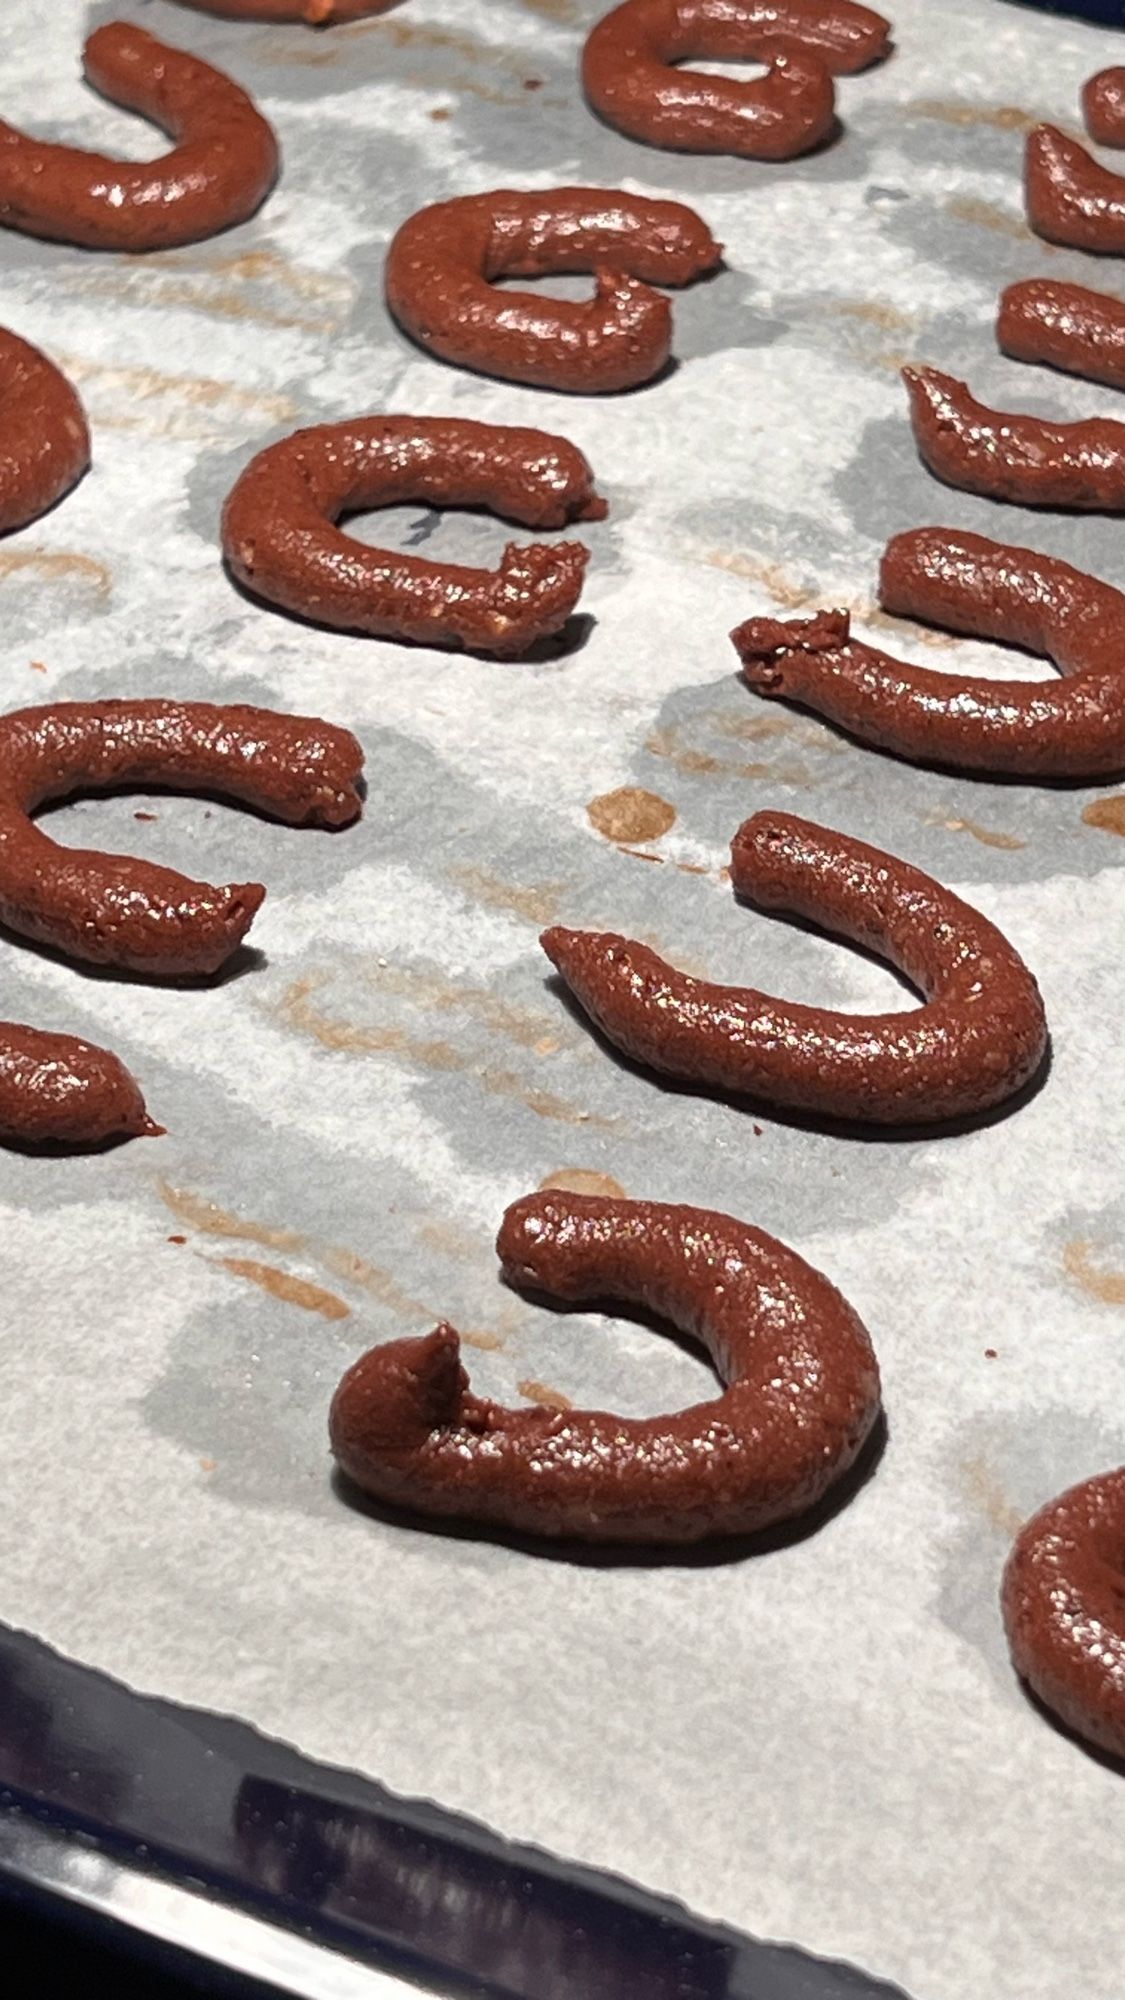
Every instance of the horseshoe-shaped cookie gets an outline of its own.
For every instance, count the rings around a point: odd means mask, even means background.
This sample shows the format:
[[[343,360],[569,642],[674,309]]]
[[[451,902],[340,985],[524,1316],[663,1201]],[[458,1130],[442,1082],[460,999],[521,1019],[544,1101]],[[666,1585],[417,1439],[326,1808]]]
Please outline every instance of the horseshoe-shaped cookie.
[[[1080,143],[1051,125],[1042,125],[1029,134],[1025,157],[1025,197],[1028,221],[1037,234],[1054,243],[1106,254],[1125,252],[1125,177],[1100,166]]]
[[[395,4],[395,0],[179,0],[179,4],[223,18],[282,23],[299,22],[312,26],[325,27],[380,14]]]
[[[214,791],[289,824],[340,827],[361,811],[357,789],[364,753],[352,734],[329,723],[245,706],[151,700],[69,702],[19,711],[0,718],[0,921],[14,932],[80,960],[171,978],[213,973],[240,944],[265,894],[257,883],[213,887],[147,861],[60,846],[30,820],[35,808],[82,790],[157,785],[188,791]]]
[[[883,851],[787,813],[763,811],[746,820],[731,844],[731,880],[735,891],[764,909],[792,912],[887,958],[924,994],[926,1004],[914,1011],[861,1016],[783,1002],[753,989],[702,981],[677,971],[648,947],[617,935],[551,928],[540,941],[571,991],[606,1037],[635,1061],[676,1078],[746,1095],[796,1111],[875,1124],[920,1124],[973,1115],[1010,1097],[1036,1073],[1046,1049],[1046,1023],[1036,982],[1014,948],[985,918],[927,875]]]
[[[1082,109],[1087,129],[1095,142],[1108,147],[1125,147],[1125,67],[1116,66],[1102,70],[1090,78],[1083,87],[1081,95]]]
[[[619,391],[650,379],[668,362],[672,330],[671,304],[654,286],[683,286],[720,262],[721,249],[697,214],[680,203],[591,188],[562,187],[528,192],[501,191],[440,202],[418,212],[400,228],[391,245],[386,266],[386,294],[392,314],[421,345],[452,362],[510,380],[583,393]],[[596,282],[594,300],[580,303],[493,289],[496,278],[593,272]]]
[[[1015,359],[1054,367],[1120,389],[1125,388],[1125,307],[1120,300],[1083,286],[1056,281],[1037,279],[1015,283],[1002,293],[997,322],[998,342],[1003,351]]]
[[[435,1515],[471,1519],[538,1536],[667,1545],[754,1531],[806,1511],[854,1463],[880,1412],[879,1374],[869,1336],[852,1308],[829,1281],[781,1242],[728,1216],[685,1206],[553,1193],[526,1197],[506,1211],[496,1246],[508,1281],[571,1302],[619,1299],[657,1313],[704,1344],[725,1386],[719,1397],[674,1414],[640,1419],[587,1410],[509,1409],[471,1393],[454,1329],[444,1323],[424,1338],[390,1342],[367,1353],[345,1375],[332,1402],[330,1432],[333,1452],[347,1476],[377,1498]]]
[[[1049,658],[1065,678],[1061,682],[986,680],[915,667],[851,637],[847,611],[825,611],[801,620],[749,619],[732,634],[748,685],[762,696],[800,701],[864,741],[912,760],[1028,777],[1106,777],[1125,770],[1125,594],[1061,561],[961,531],[927,527],[903,533],[888,542],[880,570],[880,602],[886,611],[984,639],[1004,641]]]
[[[140,252],[195,243],[248,218],[259,206],[276,178],[280,159],[275,135],[248,95],[223,73],[126,22],[113,22],[98,28],[85,43],[85,75],[92,86],[108,99],[155,122],[178,143],[156,162],[129,162],[38,139],[0,121],[0,224],[37,237],[98,249]]]
[[[580,594],[589,551],[580,543],[508,545],[496,572],[440,563],[363,545],[334,525],[343,513],[412,501],[437,506],[478,506],[529,526],[547,528],[604,517],[606,505],[594,492],[592,471],[582,454],[565,439],[536,430],[456,419],[375,416],[301,430],[258,454],[238,479],[225,504],[222,529],[224,553],[234,577],[263,599],[324,625],[438,646],[462,646],[497,655],[516,655],[565,624]]]
[[[701,0],[626,0],[595,25],[585,44],[581,75],[588,100],[605,121],[633,138],[664,148],[774,160],[789,159],[812,149],[830,134],[836,114],[832,74],[859,70],[887,53],[889,25],[882,17],[850,0]],[[765,78],[747,83],[677,67],[691,60],[757,60],[768,66]]]
[[[36,1146],[49,1143],[72,1148],[85,1148],[113,1138],[158,1134],[161,1130],[147,1115],[140,1088],[122,1063],[108,1050],[69,1035],[45,1032],[20,1024],[0,1022],[0,1142]]]
[[[91,448],[87,420],[78,394],[60,370],[36,348],[6,329],[0,329],[0,532],[22,527],[45,512],[75,485],[89,465]]]
[[[1119,1758],[1125,1758],[1125,1466],[1078,1484],[1040,1510],[1020,1531],[1005,1569],[1002,1592],[1003,1615],[1014,1665],[1043,1703],[1080,1737]]]
[[[1028,506],[1053,506],[1109,512],[1125,509],[1125,424],[1107,417],[1058,423],[991,409],[974,399],[965,383],[932,368],[907,367],[901,371],[909,393],[913,431],[922,457],[933,472],[953,487]]]

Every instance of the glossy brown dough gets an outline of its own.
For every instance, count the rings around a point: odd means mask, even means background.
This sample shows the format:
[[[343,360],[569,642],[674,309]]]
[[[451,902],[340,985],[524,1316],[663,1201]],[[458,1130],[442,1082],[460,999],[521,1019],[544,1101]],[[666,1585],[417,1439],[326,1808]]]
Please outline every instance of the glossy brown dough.
[[[511,1409],[473,1395],[461,1364],[458,1335],[445,1323],[424,1338],[391,1342],[369,1352],[344,1376],[331,1406],[330,1431],[334,1455],[352,1480],[378,1498],[438,1515],[469,1518],[529,1534],[634,1543],[687,1543],[711,1536],[748,1533],[806,1511],[854,1463],[881,1407],[878,1368],[867,1332],[840,1292],[793,1251],[757,1229],[710,1210],[554,1192],[526,1197],[507,1210],[496,1244],[507,1281],[572,1303],[618,1299],[657,1314],[704,1344],[725,1386],[719,1397],[674,1414],[640,1419],[587,1410]]]
[[[179,0],[179,4],[220,17],[269,22],[300,22],[312,26],[328,26],[380,14],[396,4],[396,0]]]
[[[934,369],[909,367],[901,371],[909,393],[913,431],[922,457],[937,476],[955,487],[1028,506],[1042,505],[1111,512],[1125,508],[1125,423],[1106,418],[1058,423],[991,409],[975,400],[965,383]]]
[[[79,791],[152,785],[222,794],[290,824],[339,827],[353,820],[361,809],[357,788],[363,752],[351,733],[325,722],[249,707],[153,700],[107,700],[25,709],[0,718],[0,920],[11,930],[77,959],[169,978],[213,973],[240,944],[266,892],[256,883],[211,887],[156,864],[57,845],[29,817],[36,808]]]
[[[619,936],[554,928],[542,934],[543,947],[580,1003],[608,1039],[635,1061],[667,1074],[816,1115],[887,1125],[935,1122],[977,1113],[1009,1097],[1036,1073],[1046,1049],[1046,1024],[1036,982],[1015,950],[992,924],[931,878],[883,851],[786,813],[766,811],[747,819],[731,843],[731,879],[735,891],[764,909],[792,912],[887,958],[925,995],[926,1005],[915,1011],[863,1016],[781,1002],[753,989],[702,981],[677,971],[648,947]]]
[[[1110,147],[1125,147],[1125,67],[1117,66],[1104,69],[1089,79],[1083,87],[1081,98],[1083,114],[1091,138],[1097,143]]]
[[[87,420],[78,394],[60,370],[36,348],[7,330],[0,329],[0,531],[21,527],[45,512],[74,486],[89,465],[91,448]]]
[[[154,162],[134,163],[39,140],[0,121],[0,223],[38,237],[113,251],[150,251],[197,242],[246,219],[257,209],[278,175],[279,155],[275,135],[248,95],[223,73],[126,22],[113,22],[96,29],[85,45],[85,77],[107,99],[155,122],[177,142],[170,152]]]
[[[77,1150],[115,1138],[158,1134],[161,1129],[148,1118],[140,1088],[119,1059],[106,1049],[69,1035],[45,1032],[5,1021],[0,1024],[0,1142],[34,1146],[48,1143]]]
[[[583,87],[592,106],[608,123],[635,138],[664,148],[774,160],[791,158],[811,150],[832,132],[835,116],[832,74],[859,70],[888,53],[890,25],[880,16],[850,0],[626,0],[596,24],[585,43],[582,66]],[[769,69],[763,80],[743,81],[682,69],[677,65],[690,60],[759,60]]]
[[[683,286],[719,263],[722,251],[699,216],[680,203],[591,188],[564,187],[530,192],[499,191],[440,202],[418,212],[398,230],[386,263],[386,294],[393,315],[420,344],[449,361],[507,379],[582,393],[618,391],[648,380],[666,364],[671,350],[671,304],[653,285]],[[595,299],[580,303],[492,289],[496,278],[588,271],[595,275]]]
[[[473,569],[366,546],[335,527],[341,514],[410,501],[436,506],[478,506],[532,527],[552,528],[576,519],[599,520],[606,512],[585,457],[563,438],[535,430],[455,419],[382,416],[304,429],[263,451],[247,466],[229,495],[223,513],[223,548],[234,576],[261,597],[320,624],[439,646],[462,646],[497,655],[515,655],[562,626],[579,599],[589,551],[580,543],[507,545],[498,571]]]
[[[1028,137],[1025,161],[1025,195],[1028,220],[1037,234],[1055,243],[1101,253],[1125,253],[1125,177],[1100,166],[1080,143],[1050,125],[1038,126]]]
[[[880,601],[887,611],[986,639],[1010,643],[1050,658],[1064,679],[1060,682],[976,679],[914,666],[851,637],[849,614],[838,609],[799,619],[750,618],[732,634],[749,686],[763,696],[801,702],[866,742],[913,760],[1026,777],[1107,777],[1125,770],[1125,594],[1061,561],[961,531],[932,527],[905,532],[887,543],[880,572]]]
[[[1075,1486],[1040,1510],[1020,1531],[1004,1572],[1001,1604],[1013,1662],[1040,1700],[1086,1741],[1119,1758],[1125,1758],[1125,1466]]]
[[[1119,299],[1079,285],[1036,278],[1011,285],[1001,296],[997,325],[999,345],[1009,356],[1027,362],[1047,365],[1121,389],[1125,387],[1125,305]]]

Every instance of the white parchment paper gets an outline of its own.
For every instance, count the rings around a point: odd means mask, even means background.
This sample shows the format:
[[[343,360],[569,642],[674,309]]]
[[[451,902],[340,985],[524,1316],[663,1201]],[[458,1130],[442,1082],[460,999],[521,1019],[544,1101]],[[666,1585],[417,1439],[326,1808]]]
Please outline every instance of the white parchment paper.
[[[115,13],[206,54],[254,88],[283,138],[285,177],[255,223],[196,249],[131,261],[3,236],[4,321],[61,358],[89,401],[96,466],[70,500],[0,548],[5,702],[136,693],[258,700],[344,721],[366,743],[371,791],[363,824],[339,837],[284,831],[203,801],[123,799],[78,805],[57,827],[209,876],[269,883],[250,963],[209,990],[171,991],[87,973],[9,940],[2,944],[7,1013],[109,1042],[135,1070],[169,1136],[86,1159],[0,1161],[5,1396],[0,1407],[0,1615],[148,1692],[236,1713],[310,1752],[683,1898],[704,1913],[864,1965],[924,2000],[1120,2000],[1124,1782],[1036,1714],[1010,1674],[996,1600],[1001,1563],[1020,1519],[1063,1486],[1125,1457],[1125,1113],[1120,1086],[1124,828],[1102,789],[1001,786],[901,767],[744,691],[725,634],[753,609],[848,601],[868,631],[881,542],[906,525],[957,523],[1063,555],[1125,585],[1119,524],[999,508],[938,487],[915,459],[896,368],[911,355],[963,372],[982,397],[1065,417],[1107,409],[1112,393],[1002,360],[991,330],[1000,286],[1042,272],[1118,285],[1117,268],[1039,245],[1023,228],[1019,182],[1025,120],[1075,122],[1080,81],[1119,52],[1116,39],[991,0],[897,0],[895,59],[838,89],[844,136],[815,159],[777,168],[648,152],[597,124],[575,82],[587,0],[412,0],[386,19],[328,33],[221,23],[163,0],[55,4],[0,17],[4,115],[92,146],[160,150],[138,121],[98,103],[77,79],[82,31]],[[883,1366],[890,1442],[873,1478],[818,1533],[754,1557],[575,1563],[367,1519],[333,1491],[324,1423],[332,1385],[365,1344],[454,1318],[481,1387],[653,1410],[701,1391],[705,1369],[643,1327],[538,1309],[499,1286],[491,1241],[505,1202],[553,1175],[578,1173],[635,1195],[713,1204],[778,1232],[831,1275],[868,1320]],[[720,873],[735,826],[772,802],[880,842],[943,877],[1005,928],[1042,980],[1055,1046],[1047,1085],[1017,1112],[957,1137],[847,1140],[671,1090],[616,1063],[550,985],[535,934],[552,917],[644,935],[690,968],[856,1009],[900,993],[891,975],[832,944],[737,908]],[[251,452],[298,423],[381,409],[544,423],[588,451],[612,512],[592,530],[586,643],[538,664],[502,666],[306,629],[239,597],[216,554],[220,500]],[[679,368],[639,394],[596,403],[480,381],[418,355],[388,323],[379,279],[389,233],[422,200],[460,191],[579,180],[684,196],[727,244],[728,270],[677,301]],[[494,559],[502,524],[405,511],[357,530],[442,554]],[[671,830],[630,850],[596,832],[587,804],[624,786],[674,807]],[[915,659],[997,670],[999,652],[902,630],[891,642]]]

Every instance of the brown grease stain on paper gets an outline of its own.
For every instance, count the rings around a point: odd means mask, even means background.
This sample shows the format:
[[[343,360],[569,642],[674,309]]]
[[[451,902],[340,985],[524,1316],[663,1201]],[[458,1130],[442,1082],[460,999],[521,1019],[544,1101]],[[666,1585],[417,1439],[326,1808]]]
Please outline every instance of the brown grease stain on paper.
[[[612,1176],[593,1170],[576,1167],[563,1167],[547,1175],[539,1184],[539,1191],[557,1191],[600,1196],[615,1199],[627,1199],[624,1187]]]
[[[608,840],[626,844],[653,841],[662,837],[676,823],[676,808],[657,794],[636,786],[627,786],[591,799],[586,808],[588,818],[595,830]]]
[[[1125,837],[1125,795],[1118,794],[1094,800],[1084,808],[1081,817],[1083,823],[1098,830]]]
[[[541,1055],[556,1053],[561,1045],[556,1032],[557,1024],[549,1015],[515,1007],[487,989],[466,987],[412,969],[380,964],[370,970],[371,983],[381,990],[439,1012],[464,1014],[493,1032]]]
[[[574,1407],[572,1399],[550,1385],[531,1378],[525,1378],[517,1382],[517,1391],[530,1402],[561,1411],[568,1411]]]
[[[160,432],[159,411],[147,425],[144,419],[116,416],[98,408],[98,396],[104,394],[108,400],[118,394],[130,403],[150,404],[165,398],[193,409],[213,410],[224,423],[235,415],[266,424],[298,421],[302,413],[300,407],[290,396],[250,390],[229,382],[202,376],[167,374],[150,367],[111,365],[68,354],[59,354],[59,363],[76,382],[90,385],[94,393],[91,415],[96,423],[113,428],[150,428]]]
[[[355,1252],[337,1245],[318,1243],[296,1230],[258,1223],[227,1210],[204,1195],[159,1180],[156,1187],[163,1203],[178,1220],[202,1234],[249,1242],[279,1250],[301,1251],[336,1277],[370,1294],[398,1318],[411,1321],[434,1319],[432,1309],[406,1292],[388,1271]],[[260,1273],[274,1271],[274,1267],[237,1259],[221,1259],[223,1267],[252,1280],[298,1304],[307,1303],[309,1294],[328,1301],[335,1295],[280,1271],[275,1276],[298,1289],[294,1292],[278,1293],[276,1284],[262,1280]],[[337,1318],[350,1310],[341,1300],[335,1302],[343,1310],[327,1314]],[[178,1235],[168,1240],[183,1244],[187,1238]],[[310,1305],[310,1310],[321,1310],[320,1305]]]
[[[356,296],[356,281],[295,265],[274,250],[262,249],[234,253],[201,255],[198,251],[164,254],[158,267],[139,259],[100,270],[79,270],[67,277],[72,289],[136,301],[145,306],[182,306],[217,317],[325,334],[338,331]],[[290,301],[304,302],[321,309],[319,316],[293,310]],[[274,297],[265,297],[248,287],[270,288]]]
[[[562,25],[573,25],[584,17],[577,0],[520,0],[520,4],[525,10],[554,23]]]
[[[0,577],[13,576],[27,570],[46,582],[73,579],[92,586],[99,598],[106,598],[112,590],[112,573],[106,564],[83,553],[21,547],[0,549]]]
[[[1063,1262],[1066,1273],[1088,1296],[1108,1305],[1125,1306],[1125,1272],[1099,1267],[1093,1260],[1094,1243],[1088,1239],[1077,1238],[1067,1243],[1063,1251]]]
[[[971,819],[960,817],[948,817],[938,822],[945,830],[956,833],[966,833],[981,844],[996,849],[1011,851],[1023,849],[1028,844],[1023,839],[1004,832],[987,828]]]
[[[566,884],[557,883],[523,886],[510,883],[479,867],[464,864],[452,870],[452,877],[470,898],[486,907],[513,913],[535,924],[550,924],[558,914],[559,897]]]
[[[832,303],[830,310],[837,315],[857,320],[874,326],[885,332],[906,331],[916,324],[917,315],[905,312],[882,301],[866,300],[843,300]]]
[[[681,730],[674,725],[666,725],[653,730],[643,745],[649,754],[666,760],[678,771],[687,775],[717,775],[749,780],[768,778],[779,783],[805,788],[811,787],[816,781],[808,767],[796,760],[778,763],[760,760],[745,762],[719,757],[684,743]]]
[[[159,1195],[165,1206],[180,1222],[201,1233],[250,1242],[277,1249],[297,1249],[303,1245],[303,1237],[293,1230],[254,1222],[225,1209],[205,1196],[175,1186],[161,1178],[156,1184]]]
[[[601,1127],[614,1126],[620,1121],[597,1116],[527,1082],[510,1071],[483,1066],[446,1040],[417,1038],[400,1026],[378,1027],[337,1019],[318,1010],[311,997],[325,984],[324,977],[307,975],[290,983],[275,1010],[283,1025],[336,1053],[399,1055],[432,1071],[468,1074],[489,1094],[517,1102],[544,1119],[571,1124],[589,1124]]]
[[[984,199],[971,196],[951,197],[945,204],[946,211],[957,219],[1025,243],[1034,243],[1040,252],[1050,251],[1051,246],[1036,238],[1024,222],[1012,212]]]
[[[778,563],[743,553],[714,549],[701,552],[695,559],[699,562],[760,584],[774,602],[792,611],[807,608],[817,601],[818,592],[815,586],[806,586],[790,576]]]
[[[1043,121],[1021,107],[1012,105],[985,106],[956,101],[933,99],[920,99],[907,102],[902,108],[906,115],[928,119],[964,127],[980,127],[1009,131],[1030,131]]]
[[[994,1472],[983,1457],[979,1455],[968,1460],[961,1469],[967,1497],[990,1526],[994,1528],[1008,1540],[1013,1540],[1023,1526],[1023,1517],[1019,1511],[1007,1498]]]
[[[500,70],[515,80],[520,79],[527,59],[469,35],[419,22],[382,18],[337,26],[327,47],[298,44],[279,52],[279,59],[324,67],[343,57],[346,62],[351,42],[370,36],[402,51],[437,51],[457,57],[470,69]],[[504,91],[463,70],[438,75],[397,70],[394,81],[425,89],[439,87],[473,95],[498,104],[511,104],[525,101],[515,89]]]
[[[337,1295],[271,1265],[248,1259],[229,1257],[218,1260],[222,1268],[234,1276],[244,1279],[276,1298],[327,1319],[337,1321],[350,1316],[350,1307]]]

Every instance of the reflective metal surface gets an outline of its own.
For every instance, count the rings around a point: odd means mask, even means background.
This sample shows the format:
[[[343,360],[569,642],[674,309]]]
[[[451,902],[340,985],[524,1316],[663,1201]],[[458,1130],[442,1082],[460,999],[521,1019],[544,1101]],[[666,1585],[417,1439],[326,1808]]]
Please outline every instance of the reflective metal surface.
[[[152,1701],[58,1656],[38,1641],[0,1626],[0,1889],[24,1885],[64,1906],[79,1905],[132,1930],[309,2000],[393,2000],[410,1993],[501,2000],[894,2000],[900,1989],[785,1947],[761,1945],[622,1882],[504,1842],[481,1827],[422,1802],[400,1800],[351,1773],[319,1767],[237,1722]]]

